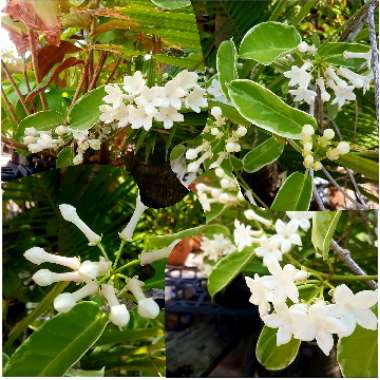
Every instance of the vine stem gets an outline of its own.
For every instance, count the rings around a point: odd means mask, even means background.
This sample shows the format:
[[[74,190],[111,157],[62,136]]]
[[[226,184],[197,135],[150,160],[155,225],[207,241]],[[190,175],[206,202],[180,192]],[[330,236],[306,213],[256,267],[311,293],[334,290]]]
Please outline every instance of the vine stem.
[[[97,246],[100,250],[102,254],[107,261],[111,261],[110,260],[106,251],[102,244],[99,242],[97,245]]]
[[[133,266],[140,264],[140,260],[136,259],[135,259],[131,261],[117,269],[114,273],[118,273],[121,272],[126,269]]]
[[[116,251],[115,256],[115,260],[113,266],[113,268],[116,268],[117,264],[119,260],[123,249],[125,245],[125,241],[123,240],[122,239],[118,250]]]

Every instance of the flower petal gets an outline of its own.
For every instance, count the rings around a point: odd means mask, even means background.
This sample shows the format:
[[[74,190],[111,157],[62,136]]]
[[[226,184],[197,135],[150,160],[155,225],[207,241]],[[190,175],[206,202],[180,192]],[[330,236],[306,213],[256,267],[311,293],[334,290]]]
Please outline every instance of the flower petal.
[[[318,345],[326,356],[328,356],[333,346],[334,342],[332,334],[322,331],[318,331],[316,338],[317,343]]]
[[[377,318],[376,316],[371,310],[367,309],[359,310],[361,309],[355,309],[354,312],[356,319],[357,323],[361,326],[366,329],[375,330],[377,329]]]

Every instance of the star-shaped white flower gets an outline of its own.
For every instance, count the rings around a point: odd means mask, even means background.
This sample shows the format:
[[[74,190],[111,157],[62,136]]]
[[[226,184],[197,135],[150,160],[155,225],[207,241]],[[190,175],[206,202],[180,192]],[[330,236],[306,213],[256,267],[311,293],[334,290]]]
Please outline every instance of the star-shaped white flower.
[[[182,104],[182,99],[187,93],[183,88],[179,86],[178,82],[174,80],[170,80],[172,81],[167,82],[164,87],[164,92],[162,100],[162,105],[163,107],[167,107],[171,106],[177,109],[178,110],[181,108]]]
[[[299,67],[295,65],[292,66],[290,70],[283,73],[285,77],[290,79],[289,84],[290,87],[294,87],[299,86],[303,88],[307,88],[312,78],[312,76],[307,70],[311,68],[311,62],[307,62],[300,67]]]
[[[298,233],[297,234],[298,228],[298,222],[292,220],[285,224],[282,220],[278,219],[275,224],[275,229],[277,234],[274,236],[277,236],[280,242],[281,246],[281,251],[284,253],[288,252],[291,249],[292,245],[302,246],[302,242],[300,237]]]
[[[108,124],[112,123],[115,119],[115,115],[117,114],[118,110],[107,104],[103,104],[99,106],[100,113],[99,118],[99,120],[107,124]]]
[[[131,107],[129,110],[129,118],[131,125],[132,129],[136,129],[143,128],[147,131],[151,129],[153,120],[153,115],[151,114],[147,114],[144,107]]]
[[[252,304],[259,306],[259,312],[261,317],[268,314],[270,309],[270,305],[268,299],[270,296],[269,290],[265,287],[261,277],[256,273],[253,278],[247,277],[246,275],[245,280],[247,285],[251,292],[251,296],[249,300]]]
[[[131,95],[137,95],[141,93],[145,87],[146,82],[141,72],[140,71],[136,71],[133,75],[134,76],[125,76],[124,79],[124,85],[123,87],[126,92]]]
[[[254,230],[253,232],[251,226],[244,225],[244,224],[239,221],[240,220],[235,219],[234,224],[235,227],[234,232],[234,241],[240,252],[242,250],[246,247],[251,245],[255,240],[253,236]]]
[[[147,114],[152,114],[156,112],[156,107],[160,107],[163,101],[164,89],[161,87],[155,86],[151,88],[144,87],[139,96],[135,98],[135,102],[139,107],[144,107]]]
[[[160,107],[159,110],[155,116],[155,120],[160,121],[158,122],[163,122],[164,126],[165,129],[169,129],[173,127],[174,122],[183,122],[184,120],[184,115],[178,112],[176,108],[170,106],[168,107]]]
[[[200,247],[202,251],[210,260],[214,261],[218,261],[222,257],[227,255],[237,250],[236,248],[229,239],[225,238],[223,234],[213,234],[213,239],[209,239],[206,237],[203,238],[201,243],[201,247]]]
[[[336,287],[334,291],[333,298],[338,310],[339,315],[346,329],[340,336],[348,336],[353,333],[357,324],[366,329],[375,330],[377,329],[377,318],[374,312],[370,308],[374,306],[378,302],[377,298],[378,296],[377,291],[369,290],[360,291],[355,294],[344,284],[343,284]]]
[[[114,107],[112,108],[117,108],[121,106],[123,104],[124,96],[124,95],[118,84],[109,84],[105,86],[105,90],[107,94],[103,99],[104,102],[112,105]]]
[[[201,108],[207,107],[207,100],[205,96],[206,91],[199,87],[195,87],[189,94],[185,99],[185,106],[190,109],[197,113],[201,112]]]
[[[311,225],[309,220],[313,217],[313,212],[291,211],[287,212],[286,211],[287,216],[293,221],[298,224],[298,226],[302,228],[305,231],[309,230],[309,229]]]
[[[186,91],[193,88],[197,85],[198,77],[197,73],[193,72],[189,72],[188,70],[183,70],[179,74],[178,73],[174,79],[177,83],[179,87]]]
[[[329,85],[333,90],[335,94],[335,98],[332,103],[333,104],[337,104],[340,109],[347,101],[353,101],[357,98],[354,92],[354,86],[347,85],[337,85],[330,82],[329,81]]]
[[[273,260],[280,261],[282,260],[282,256],[283,254],[280,248],[280,243],[279,239],[277,239],[275,235],[269,238],[268,237],[264,235],[260,240],[260,246],[255,249],[255,254],[258,256],[263,258],[263,261],[264,265],[267,265],[268,260]]]
[[[289,90],[289,93],[294,96],[295,96],[294,100],[298,102],[305,102],[309,105],[313,103],[316,96],[316,92],[303,87],[298,87],[297,89],[293,90]]]

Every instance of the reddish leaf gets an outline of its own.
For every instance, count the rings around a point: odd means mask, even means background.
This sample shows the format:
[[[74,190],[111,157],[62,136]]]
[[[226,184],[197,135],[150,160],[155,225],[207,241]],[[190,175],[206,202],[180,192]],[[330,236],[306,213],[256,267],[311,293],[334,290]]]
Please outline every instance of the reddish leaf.
[[[45,76],[55,64],[62,62],[64,58],[65,54],[75,52],[80,50],[71,43],[67,41],[60,41],[59,46],[48,45],[38,49],[37,54],[38,58],[39,70],[41,78]]]
[[[1,21],[2,27],[8,31],[9,37],[14,44],[19,54],[23,55],[28,48],[29,44],[28,36],[27,31],[24,25],[20,22],[14,21],[8,16],[2,16]]]

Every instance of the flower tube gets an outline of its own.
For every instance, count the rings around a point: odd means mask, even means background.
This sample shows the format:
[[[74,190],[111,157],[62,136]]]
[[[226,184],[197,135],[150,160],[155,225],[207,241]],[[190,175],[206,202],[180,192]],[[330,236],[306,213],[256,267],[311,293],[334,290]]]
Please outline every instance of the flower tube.
[[[68,257],[51,254],[47,252],[42,248],[38,247],[32,247],[24,252],[24,257],[28,260],[37,265],[39,265],[46,262],[60,265],[65,266],[74,270],[78,270],[80,266],[80,260],[76,257]]]
[[[34,274],[32,278],[36,284],[37,283],[40,286],[48,286],[55,282],[66,281],[68,281],[81,282],[82,280],[78,272],[56,273],[51,271],[47,269],[42,269],[40,270],[39,270]]]
[[[110,313],[109,318],[112,323],[121,328],[127,325],[130,319],[129,312],[125,305],[120,303],[116,296],[115,292],[115,288],[111,285],[105,284],[102,288],[101,292],[106,299],[110,307]]]

